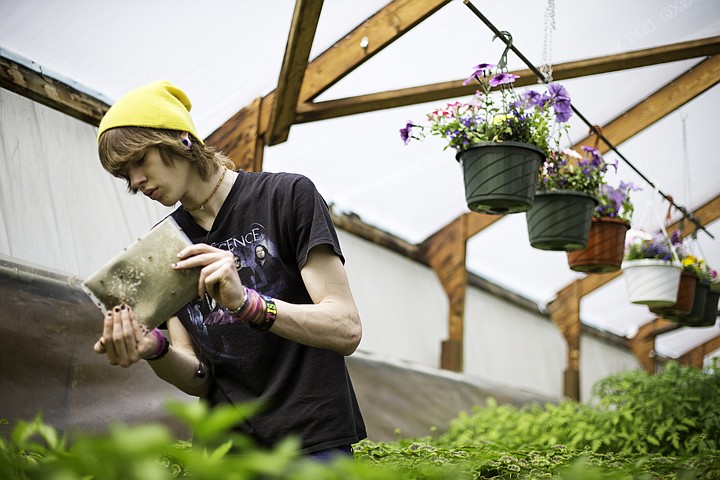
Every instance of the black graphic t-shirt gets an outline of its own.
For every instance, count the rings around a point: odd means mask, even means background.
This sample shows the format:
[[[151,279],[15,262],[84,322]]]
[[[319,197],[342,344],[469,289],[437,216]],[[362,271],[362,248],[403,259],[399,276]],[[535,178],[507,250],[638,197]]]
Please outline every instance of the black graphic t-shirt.
[[[227,312],[207,297],[190,302],[176,314],[191,336],[199,353],[206,361],[215,381],[207,400],[212,404],[263,399],[266,407],[263,412],[237,428],[252,435],[262,444],[270,446],[289,435],[299,436],[305,453],[358,442],[367,435],[343,356],[333,351],[301,345],[268,332],[259,331],[241,323],[230,323]],[[266,295],[295,304],[313,303],[299,274],[314,246],[329,245],[344,262],[337,236],[325,202],[309,179],[301,175],[285,173],[254,173],[239,171],[238,177],[209,232],[200,227],[182,207],[171,214],[194,243],[203,243],[234,252],[241,280],[246,286]]]

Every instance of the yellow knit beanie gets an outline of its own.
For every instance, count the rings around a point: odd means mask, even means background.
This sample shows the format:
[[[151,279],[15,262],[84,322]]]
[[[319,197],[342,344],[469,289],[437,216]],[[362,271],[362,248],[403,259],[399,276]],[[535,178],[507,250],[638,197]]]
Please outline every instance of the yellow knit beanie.
[[[197,133],[192,119],[189,113],[192,105],[184,91],[167,81],[157,81],[147,85],[139,87],[127,93],[117,100],[102,118],[99,128],[98,137],[105,131],[112,128],[126,126],[135,126],[185,131],[189,132],[200,144],[204,143]]]

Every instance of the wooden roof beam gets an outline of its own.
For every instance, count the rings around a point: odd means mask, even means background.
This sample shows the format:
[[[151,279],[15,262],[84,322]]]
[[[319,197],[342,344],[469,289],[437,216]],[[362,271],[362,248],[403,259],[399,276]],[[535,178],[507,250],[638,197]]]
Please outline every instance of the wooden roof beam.
[[[306,103],[299,105],[296,123],[303,123],[392,108],[463,96],[473,95],[477,88],[473,85],[465,86],[461,84],[465,79],[357,96],[313,103]],[[641,67],[720,54],[720,36],[709,38],[587,59],[557,64],[553,66],[553,76],[556,81]],[[536,84],[538,79],[530,69],[511,72],[521,77],[513,84],[518,87]]]
[[[420,2],[412,0],[393,0],[315,59],[308,66],[300,95],[300,102],[304,103],[312,100],[325,91],[387,46],[447,4],[451,0],[424,0]]]
[[[268,130],[265,136],[267,145],[273,145],[287,141],[289,130],[294,121],[296,114],[296,109],[311,49],[323,4],[323,0],[296,0],[294,12],[287,41],[286,48],[276,90],[275,100],[269,120]]]
[[[715,55],[702,61],[667,84],[660,89],[613,120],[609,124],[602,127],[602,135],[615,145],[623,142],[684,105],[716,85],[720,82],[720,55]],[[594,136],[589,135],[575,144],[578,145],[588,144],[594,141]],[[606,153],[609,149],[606,144],[601,144],[597,147],[602,153]]]
[[[427,0],[420,2],[409,0],[394,0],[368,19],[307,65],[298,99],[299,104],[313,99],[416,25],[448,3],[451,0]],[[208,136],[206,142],[229,154],[240,165],[253,164],[262,168],[262,152],[256,148],[251,151],[246,151],[241,148],[243,144],[264,145],[263,139],[268,131],[277,96],[277,90],[273,90],[266,96],[245,107]],[[368,38],[367,48],[362,48],[361,43],[364,37]]]

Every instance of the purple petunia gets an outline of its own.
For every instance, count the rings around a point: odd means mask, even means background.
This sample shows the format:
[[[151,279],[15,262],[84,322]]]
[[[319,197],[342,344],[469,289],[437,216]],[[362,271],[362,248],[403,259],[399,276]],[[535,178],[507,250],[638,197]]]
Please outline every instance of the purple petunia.
[[[555,116],[556,121],[563,123],[568,121],[572,114],[572,109],[570,101],[560,100],[561,101],[555,100],[552,104]]]
[[[463,85],[468,85],[474,79],[479,77],[483,77],[490,73],[493,68],[496,66],[491,64],[486,63],[482,63],[474,67],[473,73],[463,82]]]
[[[548,86],[548,91],[554,111],[556,120],[559,122],[567,122],[572,115],[571,101],[568,92],[563,86],[557,83],[550,83]]]
[[[412,137],[412,129],[414,125],[411,121],[407,121],[406,125],[405,127],[400,129],[400,136],[403,141],[405,145],[407,145]]]
[[[512,83],[515,79],[520,78],[518,75],[510,74],[512,73],[501,72],[490,79],[489,83],[491,87],[495,87],[499,85]]]
[[[561,84],[555,83],[550,83],[548,86],[548,92],[553,99],[557,101],[562,100],[570,102],[570,98],[568,93],[566,89]]]

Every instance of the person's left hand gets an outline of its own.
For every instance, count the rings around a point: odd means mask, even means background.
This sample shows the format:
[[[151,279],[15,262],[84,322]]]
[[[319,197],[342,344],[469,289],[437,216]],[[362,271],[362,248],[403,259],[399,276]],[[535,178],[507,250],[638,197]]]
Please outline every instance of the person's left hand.
[[[233,310],[237,308],[243,303],[246,293],[238,274],[234,256],[231,252],[200,243],[187,247],[178,254],[180,260],[172,266],[176,269],[201,268],[198,290],[198,294],[202,298],[207,293],[218,303],[229,310]]]

